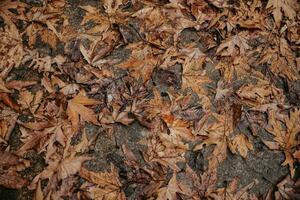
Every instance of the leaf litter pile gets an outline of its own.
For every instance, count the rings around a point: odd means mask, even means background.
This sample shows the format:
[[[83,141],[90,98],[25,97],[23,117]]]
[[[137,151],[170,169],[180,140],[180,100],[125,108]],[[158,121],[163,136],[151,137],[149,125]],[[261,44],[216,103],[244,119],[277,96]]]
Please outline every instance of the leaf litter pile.
[[[101,0],[77,1],[55,0],[51,1],[27,0],[23,1],[1,0],[0,5],[0,105],[0,199],[12,199],[11,195],[18,199],[96,199],[103,200],[146,199],[172,200],[181,199],[251,200],[264,199],[299,199],[300,121],[300,6],[298,0],[243,0],[239,1],[221,0]]]

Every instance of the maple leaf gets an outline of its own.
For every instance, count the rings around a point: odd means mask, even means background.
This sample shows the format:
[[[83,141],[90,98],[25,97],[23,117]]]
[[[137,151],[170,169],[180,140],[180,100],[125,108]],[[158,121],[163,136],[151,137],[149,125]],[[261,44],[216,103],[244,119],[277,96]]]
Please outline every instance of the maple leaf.
[[[255,200],[255,196],[253,194],[249,194],[248,192],[254,185],[258,184],[258,180],[255,179],[254,181],[237,191],[237,186],[238,182],[237,178],[235,178],[229,183],[228,187],[224,188],[221,188],[217,189],[215,193],[209,195],[211,196],[208,196],[214,200],[246,200],[254,198]]]
[[[86,191],[85,193],[89,198],[97,200],[107,200],[111,199],[120,200],[124,200],[126,199],[125,195],[123,191],[121,182],[119,180],[119,176],[117,171],[113,164],[111,164],[111,168],[110,171],[112,172],[98,172],[98,173],[90,171],[84,168],[82,168],[80,172],[80,176],[88,181],[88,182],[85,183],[80,187]]]
[[[34,24],[29,25],[25,30],[28,37],[28,44],[29,44],[31,48],[33,48],[37,40],[38,35],[40,36],[42,41],[50,45],[51,48],[55,49],[58,42],[58,39],[54,32],[48,29],[47,29],[39,24],[34,23]]]
[[[211,80],[207,75],[202,67],[206,59],[205,55],[197,48],[192,48],[190,49],[189,49],[185,52],[184,53],[186,57],[183,63],[182,84],[182,88],[184,89],[190,87],[201,99],[202,97],[202,102],[204,107],[208,107],[209,105],[207,102],[206,97],[207,91],[203,90],[203,85],[208,83],[212,81]]]
[[[273,8],[273,9],[272,13],[277,27],[280,27],[280,25],[282,18],[282,14],[284,13],[286,17],[287,17],[291,20],[295,20],[296,14],[296,10],[299,4],[298,4],[296,0],[269,0],[267,5],[266,8]]]
[[[247,156],[248,149],[253,150],[253,145],[252,145],[244,134],[239,134],[233,138],[229,143],[229,147],[231,151],[231,152],[236,154],[237,152],[244,158],[248,157]]]
[[[272,198],[271,194],[274,193],[275,200],[276,199],[280,200],[291,199],[298,199],[300,196],[298,189],[299,187],[299,180],[295,182],[290,176],[291,175],[288,175],[276,185],[277,187],[278,188],[274,191],[271,191],[270,189],[269,193],[268,198],[265,198],[268,200]]]
[[[26,185],[27,185],[28,181],[20,176],[19,174],[13,171],[4,172],[4,173],[0,171],[0,185],[5,187],[15,189],[19,189]]]
[[[25,179],[20,175],[19,175],[17,171],[19,171],[23,170],[28,167],[29,167],[30,163],[29,161],[21,159],[21,158],[16,155],[9,152],[4,152],[0,151],[0,185],[6,187],[15,189],[19,189],[28,183],[26,179]]]
[[[175,138],[182,138],[188,141],[194,141],[195,139],[194,134],[193,136],[192,131],[188,122],[179,119],[175,119],[174,116],[170,115],[163,115],[162,118],[166,123],[170,132],[170,135]]]
[[[32,189],[35,189],[39,180],[48,179],[49,179],[49,181],[48,185],[52,186],[51,185],[56,183],[56,182],[66,178],[75,174],[79,172],[84,162],[91,159],[90,157],[84,156],[78,156],[72,155],[68,157],[61,157],[61,158],[56,154],[53,156],[57,156],[53,159],[55,160],[50,160],[47,167],[39,174],[34,178],[30,186],[28,186]]]
[[[177,179],[176,177],[176,173],[173,173],[173,175],[169,182],[168,181],[168,185],[165,187],[160,188],[157,192],[157,200],[176,200],[178,199],[177,196],[178,193],[182,193],[182,191],[178,185]]]
[[[36,148],[39,153],[45,152],[45,157],[46,163],[52,155],[56,153],[58,146],[66,147],[68,138],[74,134],[72,130],[71,131],[71,126],[66,123],[67,122],[61,121],[63,122],[57,122],[53,124],[46,122],[33,122],[23,123],[17,122],[23,126],[19,128],[22,134],[21,140],[24,144],[17,152],[18,155],[23,155],[28,149]],[[29,131],[23,128],[25,127],[34,131]]]
[[[228,39],[219,46],[216,53],[219,54],[220,52],[222,56],[228,56],[235,55],[237,54],[235,48],[236,47],[238,47],[240,51],[239,50],[239,54],[245,54],[246,50],[249,50],[250,48],[250,47],[247,42],[247,32],[242,32],[236,35],[235,35]]]
[[[234,14],[229,18],[230,24],[239,24],[241,27],[249,29],[257,29],[264,30],[267,26],[265,20],[267,14],[262,6],[262,5],[261,1],[257,0],[252,1],[254,2],[248,2],[250,3],[244,2],[240,2],[240,6],[236,14]]]
[[[15,110],[19,110],[20,109],[19,105],[14,102],[14,101],[8,93],[0,93],[0,101],[1,101],[6,105]]]
[[[143,105],[143,109],[147,112],[147,118],[151,119],[152,120],[157,116],[159,115],[170,114],[170,106],[171,106],[168,102],[164,101],[164,100],[161,95],[157,88],[154,88],[153,91],[154,98],[148,101],[147,101],[145,105]]]
[[[55,49],[58,43],[58,39],[54,32],[52,31],[47,30],[49,29],[45,29],[39,32],[39,33],[41,36],[42,41],[50,45],[51,47],[51,48]]]
[[[192,168],[188,165],[185,170],[185,178],[178,184],[183,193],[189,197],[196,200],[197,199],[204,199],[204,198],[209,196],[211,192],[215,191],[215,185],[217,181],[217,173],[215,172],[205,172],[199,176],[196,172],[192,170]]]
[[[90,29],[85,33],[90,34],[102,33],[108,31],[110,24],[109,18],[105,16],[96,8],[88,5],[89,6],[78,6],[81,8],[86,11],[86,13],[81,22],[81,25],[83,25],[91,21],[95,23],[96,25],[95,27]]]
[[[263,75],[259,72],[251,70],[251,67],[249,66],[249,62],[247,57],[245,56],[235,56],[233,62],[225,62],[221,61],[217,64],[216,69],[222,69],[223,71],[223,76],[226,83],[231,83],[232,81],[236,81],[250,76],[249,75],[250,72],[253,77],[263,77]]]
[[[121,4],[122,6],[123,1],[121,0],[104,0],[103,5],[105,9],[105,12],[109,15],[114,15],[117,11],[120,6]]]
[[[2,79],[0,77],[0,93],[4,92],[7,93],[11,93],[11,92],[6,86],[6,85]]]
[[[22,109],[26,109],[30,107],[34,97],[31,92],[27,91],[29,90],[23,90],[25,91],[21,91],[20,94],[18,102],[21,106]]]
[[[169,136],[166,134],[159,134],[159,135],[147,138],[146,138],[139,143],[149,146],[147,152],[143,152],[144,157],[146,161],[151,163],[151,162],[155,163],[156,162],[160,164],[165,167],[169,167],[175,171],[179,171],[181,169],[177,166],[176,162],[183,162],[185,161],[184,156],[185,151],[188,149],[188,146],[182,142],[180,138],[174,138],[173,136]]]
[[[130,108],[131,110],[130,106],[127,106],[123,111],[119,111],[118,108],[113,108],[113,112],[111,112],[107,109],[104,109],[100,115],[99,114],[99,119],[101,123],[108,124],[116,123],[117,122],[121,123],[125,125],[127,125],[131,124],[134,120],[134,118],[130,118],[129,116]]]
[[[268,127],[265,129],[269,132],[275,137],[273,138],[275,142],[264,140],[262,140],[265,145],[274,150],[280,150],[284,151],[285,157],[285,161],[281,164],[284,165],[289,165],[290,172],[292,177],[294,177],[295,172],[294,165],[294,158],[292,154],[293,150],[294,147],[300,143],[298,142],[297,141],[297,137],[300,130],[300,125],[299,127],[300,121],[299,122],[300,113],[300,109],[296,109],[296,110],[290,112],[288,116],[280,116],[284,118],[282,119],[278,118],[280,117],[276,112],[271,110],[268,115],[269,117]],[[287,128],[282,127],[283,123],[286,127]]]
[[[14,129],[17,121],[18,116],[19,115],[8,108],[5,109],[2,109],[1,113],[0,111],[0,144],[3,143],[5,143],[9,140],[10,136]]]
[[[262,79],[258,79],[258,83],[254,84],[253,83],[244,85],[237,91],[238,96],[242,99],[242,101],[249,105],[253,107],[259,106],[263,104],[269,104],[273,102],[280,104],[284,103],[283,91],[279,89],[273,85],[268,81]]]
[[[79,117],[80,115],[81,119],[86,121],[91,122],[95,124],[98,124],[97,118],[93,110],[90,109],[85,106],[96,105],[100,103],[100,102],[96,100],[87,98],[82,90],[79,94],[72,99],[68,101],[67,115],[68,115],[71,122],[72,123],[72,127],[76,129],[78,128],[79,121]]]
[[[214,120],[213,124],[211,122],[205,126],[204,126],[202,131],[201,131],[203,136],[207,136],[207,140],[206,138],[200,145],[196,145],[194,150],[198,150],[202,149],[205,145],[216,145],[212,154],[209,158],[209,170],[212,171],[216,170],[216,168],[218,164],[226,159],[227,154],[228,140],[229,134],[233,132],[233,125],[231,121],[230,122],[231,116],[229,112],[226,112],[222,114],[215,114],[213,113],[211,114]]]
[[[278,39],[279,46],[278,44],[275,48],[269,48],[262,53],[262,56],[259,62],[259,64],[261,64],[266,63],[270,65],[270,69],[274,74],[278,74],[279,76],[283,76],[289,79],[290,80],[294,81],[299,79],[299,75],[297,71],[297,67],[295,61],[295,57],[292,50],[291,49],[288,44],[287,40],[281,37],[279,41]]]
[[[151,77],[153,69],[156,67],[158,61],[157,60],[156,56],[154,55],[155,51],[154,49],[147,45],[147,46],[143,45],[143,43],[135,43],[128,45],[128,49],[132,49],[132,52],[129,58],[117,65],[121,68],[129,70],[130,74],[137,79],[141,78],[144,82],[148,81]]]
[[[195,0],[190,0],[186,2],[191,6],[191,12],[196,19],[196,20],[202,24],[203,24],[208,21],[210,21],[216,16],[215,12],[214,12],[210,9],[208,4],[206,1],[202,0],[199,1]]]

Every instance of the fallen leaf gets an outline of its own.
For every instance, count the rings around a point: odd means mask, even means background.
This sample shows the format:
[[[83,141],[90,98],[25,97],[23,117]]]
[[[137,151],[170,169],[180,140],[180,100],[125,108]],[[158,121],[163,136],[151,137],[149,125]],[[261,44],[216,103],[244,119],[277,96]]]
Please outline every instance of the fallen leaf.
[[[238,153],[244,158],[248,157],[247,156],[248,150],[253,150],[253,146],[248,139],[244,134],[239,134],[233,138],[229,143],[229,148],[231,151],[231,152],[235,154]]]
[[[28,90],[24,90],[20,92],[19,97],[18,103],[20,104],[22,109],[26,109],[30,107],[31,105],[32,100],[33,102],[34,97],[31,92],[28,91]]]
[[[1,186],[13,189],[19,189],[27,185],[28,183],[28,181],[20,176],[20,175],[15,172],[7,171],[9,172],[1,172],[0,175],[0,184]]]
[[[293,0],[269,0],[267,5],[266,8],[273,8],[273,9],[272,13],[277,27],[280,27],[280,25],[282,18],[282,14],[283,14],[291,20],[295,20],[296,14],[296,9],[294,9],[298,7],[298,5],[297,1]]]
[[[96,105],[100,103],[99,101],[92,99],[87,98],[82,90],[79,94],[72,99],[68,101],[68,103],[67,114],[72,124],[73,128],[77,129],[79,124],[79,116],[80,116],[82,120],[94,123],[94,124],[98,124],[97,118],[95,113],[94,112],[94,111],[89,108],[85,107],[87,106]]]
[[[266,129],[269,132],[274,136],[274,142],[265,140],[262,140],[264,144],[270,148],[271,149],[277,150],[281,150],[284,152],[285,156],[285,161],[281,164],[284,165],[288,165],[290,170],[291,176],[294,177],[295,173],[294,163],[293,150],[294,147],[299,144],[296,139],[300,130],[299,122],[300,110],[296,108],[296,110],[290,112],[289,115],[285,115],[281,116],[277,113],[274,111],[269,111],[269,115],[268,113],[269,118],[268,125]],[[282,117],[284,119],[279,119]],[[286,128],[283,127],[284,124]]]
[[[82,168],[80,172],[80,176],[85,179],[89,182],[82,185],[81,188],[86,190],[87,191],[86,195],[90,198],[98,200],[113,199],[124,200],[126,199],[125,195],[123,191],[121,182],[119,180],[119,176],[117,171],[115,167],[114,167],[112,163],[110,169],[111,172],[98,172],[98,173],[90,171],[84,168]]]
[[[247,34],[246,32],[242,32],[229,38],[219,46],[216,53],[221,55],[224,56],[236,55],[238,54],[235,49],[237,46],[239,49],[239,54],[243,55],[246,51],[250,49],[250,47],[247,42],[246,34]]]

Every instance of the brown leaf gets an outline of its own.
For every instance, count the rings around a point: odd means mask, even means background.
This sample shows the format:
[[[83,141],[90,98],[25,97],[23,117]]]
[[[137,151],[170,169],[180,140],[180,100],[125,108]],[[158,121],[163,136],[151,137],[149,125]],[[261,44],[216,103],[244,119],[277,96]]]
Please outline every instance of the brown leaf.
[[[36,192],[35,190],[34,200],[44,200],[44,196],[43,192],[41,188],[41,181],[39,181],[37,187]]]
[[[266,80],[259,79],[257,83],[255,85],[254,83],[243,85],[237,92],[238,96],[242,99],[242,101],[252,106],[252,108],[265,104],[269,104],[273,102],[280,103],[284,101],[283,96],[283,91],[279,89]]]
[[[24,123],[18,120],[18,124],[19,124],[26,128],[36,131],[44,130],[46,128],[52,127],[53,125],[52,123],[48,121],[34,122],[30,122]]]
[[[19,110],[19,106],[13,101],[9,94],[5,93],[0,93],[0,100],[6,105],[13,109],[18,111]]]
[[[107,173],[100,172],[98,173],[90,171],[84,168],[82,168],[80,172],[80,176],[85,179],[92,184],[90,184],[86,183],[81,186],[83,188],[87,191],[86,194],[90,198],[98,200],[111,199],[126,200],[125,195],[123,191],[121,182],[119,180],[119,176],[117,171],[115,167],[111,164],[111,172],[105,172]]]
[[[47,167],[39,174],[34,178],[30,186],[30,188],[35,189],[37,184],[39,180],[48,179],[51,181],[57,179],[58,181],[66,178],[75,174],[79,172],[84,162],[91,159],[91,157],[83,156],[77,156],[71,155],[70,157],[62,158],[61,159],[56,157],[55,160],[53,160],[49,162]]]
[[[38,33],[40,34],[42,40],[44,40],[42,41],[50,45],[51,47],[51,48],[55,49],[57,45],[58,41],[57,37],[53,32],[48,30],[49,29],[44,29]]]
[[[290,175],[287,175],[284,179],[277,184],[277,188],[274,193],[275,199],[281,200],[290,199],[298,199],[300,196],[298,189],[299,185],[299,183],[297,184],[298,183],[292,180],[294,179],[291,179]]]
[[[15,189],[19,189],[27,185],[28,183],[28,181],[20,176],[20,175],[15,172],[7,171],[9,172],[1,172],[0,175],[0,185],[5,187]]]
[[[237,185],[238,181],[237,178],[235,178],[229,183],[228,187],[225,188],[221,188],[217,189],[215,193],[211,194],[210,195],[211,198],[215,200],[245,200],[252,199],[253,197],[253,195],[247,192],[255,185],[258,184],[258,180],[255,179],[254,181],[237,191]]]
[[[5,84],[3,80],[0,78],[0,93],[11,93],[11,91],[7,88],[7,84]]]
[[[145,46],[141,43],[133,43],[128,46],[128,48],[133,50],[129,58],[123,62],[117,65],[123,69],[127,69],[132,75],[134,77],[137,79],[141,78],[144,82],[148,81],[151,77],[152,72],[158,62],[156,58],[153,54],[155,50],[149,46]]]
[[[27,91],[29,90],[23,90],[25,91],[21,91],[19,95],[19,99],[18,102],[21,106],[22,109],[26,109],[30,107],[31,105],[32,100],[33,102],[34,97],[31,92]]]
[[[296,0],[269,0],[266,8],[273,8],[273,12],[272,13],[277,27],[280,27],[280,25],[282,18],[282,14],[284,13],[286,17],[287,17],[291,20],[295,20],[297,7],[299,7],[299,5]]]
[[[290,170],[291,176],[293,177],[295,173],[294,163],[293,150],[294,147],[300,143],[297,140],[298,135],[300,130],[300,123],[299,119],[300,115],[300,110],[296,108],[296,110],[290,112],[289,115],[280,115],[274,111],[269,111],[269,118],[268,127],[265,129],[269,132],[274,136],[274,142],[270,141],[262,140],[264,144],[265,144],[271,149],[279,150],[283,150],[285,155],[285,159],[284,163],[281,164],[284,165],[288,165]]]
[[[230,147],[231,152],[235,154],[238,153],[244,158],[248,157],[247,156],[248,150],[253,150],[253,146],[252,143],[250,143],[247,137],[243,134],[239,134],[233,138],[230,142],[229,145],[229,149]]]
[[[105,9],[105,12],[109,15],[114,15],[119,8],[122,3],[123,3],[122,0],[104,0],[103,5]]]
[[[18,164],[20,161],[19,162],[19,157],[14,154],[13,154],[9,152],[2,152],[1,150],[0,155],[0,166],[9,166]]]
[[[246,51],[250,49],[250,47],[247,42],[246,35],[248,33],[244,32],[242,32],[226,40],[226,42],[222,43],[217,50],[216,54],[220,53],[222,56],[226,56],[237,55],[235,48],[236,47],[240,48],[239,49],[239,54],[245,54]],[[224,52],[222,51],[226,51]]]
[[[173,175],[169,182],[167,186],[159,189],[158,192],[157,200],[167,200],[165,199],[172,200],[177,200],[177,194],[181,192],[180,188],[179,187],[177,182],[176,175],[174,172]]]
[[[23,88],[34,85],[38,82],[34,81],[27,81],[13,80],[15,81],[11,81],[7,83],[6,84],[7,87],[12,89],[21,90]]]
[[[96,115],[93,110],[90,109],[85,106],[96,105],[100,103],[100,102],[96,100],[87,98],[82,90],[77,96],[70,100],[68,102],[67,114],[72,124],[73,128],[77,129],[79,124],[79,116],[80,116],[82,120],[94,123],[94,124],[98,124],[97,118]]]

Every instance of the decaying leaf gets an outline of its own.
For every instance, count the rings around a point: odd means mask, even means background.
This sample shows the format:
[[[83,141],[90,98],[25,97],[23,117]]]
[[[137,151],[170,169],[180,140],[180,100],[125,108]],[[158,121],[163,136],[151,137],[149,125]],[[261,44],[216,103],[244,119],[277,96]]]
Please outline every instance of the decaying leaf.
[[[243,32],[230,38],[225,42],[221,44],[217,50],[217,53],[221,53],[222,57],[223,56],[237,55],[236,50],[235,48],[238,47],[239,49],[239,54],[245,54],[246,51],[250,49],[250,46],[248,45],[245,32]]]
[[[151,48],[151,46],[147,46],[146,48],[140,43],[134,43],[136,44],[132,44],[127,48],[133,49],[133,51],[129,59],[119,64],[120,67],[124,69],[128,69],[131,74],[137,79],[141,78],[145,82],[149,80],[151,76],[153,70],[156,66],[157,64],[157,60],[155,55],[152,55],[155,53],[155,49]]]
[[[270,149],[277,150],[283,150],[283,151],[285,155],[285,161],[281,164],[284,165],[288,165],[290,170],[291,176],[294,177],[295,173],[294,163],[293,150],[294,147],[300,143],[296,140],[296,139],[300,130],[299,122],[300,110],[296,108],[296,110],[290,112],[289,115],[285,115],[281,116],[277,113],[274,111],[270,111],[268,117],[269,115],[269,123],[267,128],[265,129],[269,132],[274,136],[274,142],[272,141],[263,140],[264,144],[270,148]]]
[[[237,191],[237,185],[238,181],[237,178],[235,178],[229,183],[228,187],[224,188],[217,189],[217,193],[213,194],[210,195],[211,198],[215,200],[246,200],[255,198],[255,196],[247,192],[255,185],[258,184],[258,180],[255,179],[252,183],[249,184]]]
[[[239,153],[242,157],[246,158],[247,156],[248,150],[253,150],[253,145],[252,145],[244,134],[239,134],[233,138],[231,142],[230,140],[229,146],[229,150],[230,149],[232,153]]]
[[[175,172],[172,177],[166,187],[163,187],[158,190],[158,195],[157,199],[159,200],[163,200],[167,199],[170,200],[174,200],[178,199],[177,196],[177,194],[182,192],[179,186],[177,180]]]
[[[126,200],[125,195],[123,191],[121,182],[119,180],[119,176],[117,171],[115,167],[111,164],[110,172],[100,172],[98,173],[90,171],[84,168],[82,168],[80,172],[80,176],[88,181],[83,185],[80,187],[88,192],[85,194],[90,198],[98,200],[115,199],[122,200]]]
[[[282,18],[283,14],[291,20],[294,20],[296,16],[297,7],[300,5],[294,0],[269,0],[267,6],[267,8],[271,8],[273,9],[272,13],[276,24],[279,28]]]
[[[97,118],[95,113],[94,112],[94,111],[89,108],[85,107],[88,106],[95,105],[99,104],[99,101],[92,99],[89,98],[85,96],[84,92],[81,91],[79,94],[72,99],[68,101],[68,105],[67,112],[69,118],[72,124],[72,125],[75,129],[78,127],[80,120],[91,122],[95,124],[98,124]]]
[[[35,190],[23,198],[36,200],[85,199],[113,200],[138,199],[180,200],[185,199],[256,200],[262,198],[249,191],[257,182],[248,183],[244,176],[238,177],[243,180],[239,185],[237,178],[232,177],[241,166],[235,162],[237,153],[247,165],[250,157],[256,161],[260,155],[270,156],[272,162],[265,163],[246,170],[245,174],[265,172],[265,167],[280,165],[271,150],[282,152],[285,157],[282,165],[290,168],[290,175],[281,181],[273,173],[269,181],[264,174],[258,192],[268,192],[265,188],[275,186],[268,193],[266,199],[298,199],[299,180],[297,170],[300,159],[299,136],[300,129],[299,92],[300,69],[299,48],[299,2],[295,0],[247,0],[242,1],[214,0],[107,0],[92,2],[59,0],[51,1],[29,0],[1,0],[0,5],[0,186],[15,189],[22,194],[29,189]],[[235,171],[223,173],[219,166],[227,159],[233,162],[225,162]],[[284,167],[274,166],[280,175],[285,173]],[[225,177],[230,183],[224,182],[221,188],[220,177]],[[87,163],[92,157],[96,157],[95,161]],[[111,164],[110,170],[105,170]]]
[[[30,187],[32,188],[36,188],[36,185],[41,178],[41,180],[45,179],[49,179],[50,183],[55,183],[60,180],[64,179],[77,173],[80,171],[83,163],[84,162],[91,159],[90,157],[84,156],[77,156],[71,155],[70,157],[62,158],[60,161],[59,158],[48,163],[48,165],[41,173],[36,176],[32,182]]]

